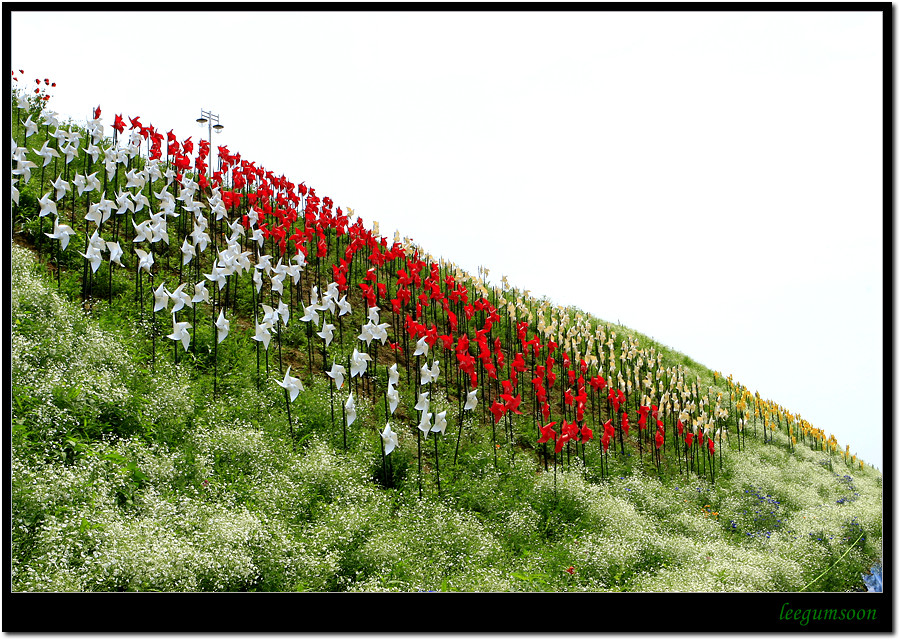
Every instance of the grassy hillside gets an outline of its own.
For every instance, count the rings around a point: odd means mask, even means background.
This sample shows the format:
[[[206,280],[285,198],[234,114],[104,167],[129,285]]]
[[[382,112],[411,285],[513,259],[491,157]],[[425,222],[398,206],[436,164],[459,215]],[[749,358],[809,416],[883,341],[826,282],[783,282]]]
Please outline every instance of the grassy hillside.
[[[39,104],[21,107],[13,97],[13,136],[18,148],[11,269],[12,445],[12,586],[14,591],[854,591],[882,550],[882,475],[788,410],[634,331],[485,282],[398,239],[392,244],[308,189],[253,170],[219,149],[231,171],[204,186],[203,167],[191,172],[177,141],[163,160],[115,150],[125,143],[96,133],[97,159],[86,146],[93,134],[72,124],[40,124],[29,136],[25,121],[43,122]],[[44,164],[36,150],[59,145],[53,129],[81,132],[70,164],[63,155]],[[106,244],[94,272],[89,248],[99,238],[124,249],[116,265]],[[66,250],[48,236],[55,220],[76,230]],[[323,302],[331,283],[352,309],[343,316]],[[175,312],[178,288],[197,298],[199,281],[211,295]],[[326,373],[335,363],[347,368],[341,390]],[[78,193],[78,185],[95,171],[103,187]],[[303,386],[294,400],[279,384],[292,376]],[[61,180],[73,186],[57,200],[51,182]],[[229,320],[228,336],[218,341],[217,318]],[[139,251],[150,250],[156,260],[143,270]],[[335,325],[330,345],[319,334],[328,322]],[[187,322],[187,349],[180,343],[179,322]],[[386,423],[397,434],[396,449],[384,433]],[[476,391],[477,406],[464,409],[470,391]],[[416,410],[422,392],[428,392],[428,408]],[[140,195],[151,205],[134,210]]]

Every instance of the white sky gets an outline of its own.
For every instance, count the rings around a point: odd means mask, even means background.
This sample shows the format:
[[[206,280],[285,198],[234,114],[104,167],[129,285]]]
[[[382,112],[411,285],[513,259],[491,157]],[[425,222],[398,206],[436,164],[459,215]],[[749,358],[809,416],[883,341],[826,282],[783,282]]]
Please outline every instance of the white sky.
[[[478,265],[489,267],[494,283],[506,274],[511,284],[642,332],[749,387],[835,436],[869,463],[883,469],[883,20],[880,12],[218,12],[49,12],[12,14],[12,65],[30,79],[47,77],[58,83],[50,107],[83,122],[98,103],[107,127],[118,113],[196,141],[208,132],[194,121],[202,108],[218,113],[225,128],[212,142],[353,209],[390,239],[396,231],[475,274]]]

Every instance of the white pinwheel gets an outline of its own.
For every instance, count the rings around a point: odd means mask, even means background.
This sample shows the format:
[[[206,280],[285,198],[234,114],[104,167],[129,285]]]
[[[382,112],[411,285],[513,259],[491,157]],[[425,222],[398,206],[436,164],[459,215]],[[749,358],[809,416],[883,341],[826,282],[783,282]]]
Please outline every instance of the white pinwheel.
[[[88,213],[85,216],[85,220],[87,220],[95,223],[98,227],[109,218],[109,211],[103,207],[103,201],[90,204]]]
[[[120,259],[124,253],[119,244],[118,241],[106,241],[106,247],[110,253],[109,259],[111,263],[117,264],[120,266],[124,267]]]
[[[56,202],[50,198],[51,194],[49,192],[38,200],[40,207],[39,217],[43,217],[51,213],[57,216]]]
[[[117,212],[116,210],[117,215],[123,215],[129,211],[134,212],[134,202],[132,201],[130,192],[125,191],[118,194],[115,199],[116,204],[118,207]]]
[[[278,319],[278,316],[276,312],[271,306],[262,303],[263,315],[263,323],[272,326],[274,326]]]
[[[316,334],[325,341],[326,348],[330,343],[333,339],[335,326],[329,323],[324,323],[321,331]]]
[[[224,316],[224,309],[220,309],[220,313],[215,323],[217,330],[217,343],[221,343],[227,336],[230,329],[230,322]]]
[[[142,172],[131,169],[125,173],[127,181],[125,187],[130,188],[135,187],[142,190],[145,184],[145,179]]]
[[[134,248],[134,250],[138,256],[139,261],[138,268],[139,270],[143,269],[149,273],[154,262],[152,251],[148,251],[146,252],[138,248]]]
[[[305,322],[312,322],[314,326],[318,327],[319,321],[318,309],[317,304],[311,304],[304,308],[305,313],[300,319],[300,321]]]
[[[337,363],[333,363],[330,371],[326,372],[328,376],[335,380],[336,389],[341,389],[344,381],[344,376],[346,371],[345,367]]]
[[[421,378],[420,385],[424,385],[437,380],[439,373],[439,361],[435,360],[430,368],[429,368],[427,364],[423,365],[421,369]]]
[[[368,309],[368,319],[371,324],[376,325],[379,323],[379,307],[373,306]]]
[[[57,150],[53,148],[48,148],[48,142],[49,141],[45,140],[41,149],[35,152],[40,157],[44,158],[44,162],[42,166],[47,166],[50,162],[53,157],[59,158],[60,156]]]
[[[372,358],[369,354],[360,352],[354,348],[350,362],[350,378],[363,375],[366,371],[368,362],[372,360]]]
[[[101,152],[100,148],[90,141],[85,149],[85,154],[90,155],[93,163],[97,163],[99,156]]]
[[[289,306],[285,304],[283,300],[279,300],[279,304],[275,310],[276,315],[281,317],[281,321],[284,326],[288,326],[290,315],[290,310]]]
[[[85,184],[84,191],[92,191],[99,190],[101,187],[100,182],[96,175],[97,172],[92,173],[92,174],[85,176]]]
[[[399,393],[397,389],[389,385],[386,393],[386,397],[388,401],[390,413],[393,414],[397,407],[399,403]]]
[[[32,135],[37,132],[39,125],[33,122],[30,113],[26,120],[21,124],[24,124],[26,131],[25,137],[26,139]]]
[[[190,340],[190,334],[187,330],[192,326],[187,322],[176,322],[176,317],[173,313],[173,333],[165,336],[176,341],[180,340],[182,342],[184,350],[187,352]]]
[[[430,401],[428,397],[430,392],[423,392],[418,394],[417,402],[414,408],[420,411],[427,411],[429,407]]]
[[[289,264],[287,268],[287,273],[292,279],[293,285],[297,286],[300,280],[302,273],[302,267],[296,264]],[[333,314],[334,309],[332,304],[331,310]]]
[[[399,381],[399,373],[397,369],[397,363],[394,363],[388,370],[388,377],[389,375],[388,384],[391,386],[395,386]]]
[[[387,328],[390,327],[390,323],[382,323],[375,326],[372,330],[372,334],[374,338],[379,340],[383,346],[386,342],[388,337]]]
[[[150,202],[146,195],[142,192],[138,192],[132,196],[134,203],[134,212],[136,213],[142,211],[145,206],[149,209],[150,207]]]
[[[359,340],[366,342],[367,346],[371,344],[371,342],[374,337],[372,330],[375,326],[370,322],[362,327],[361,333],[358,337]]]
[[[278,273],[273,270],[273,274],[270,278],[271,287],[272,291],[279,294],[279,295],[283,294],[283,282],[286,276],[285,272]]]
[[[210,304],[210,299],[208,290],[206,289],[205,282],[201,280],[194,285],[194,294],[192,298],[192,303],[205,302]]]
[[[447,411],[443,411],[436,414],[435,415],[434,425],[432,426],[431,431],[440,433],[444,434],[447,426],[446,415]]]
[[[256,260],[256,268],[261,271],[265,271],[267,276],[272,270],[272,256],[267,254],[259,256]]]
[[[268,350],[269,342],[271,338],[269,331],[272,327],[272,324],[263,322],[263,324],[256,323],[255,330],[255,334],[252,339],[263,343],[265,350]]]
[[[182,265],[188,264],[196,254],[196,250],[194,246],[188,242],[186,237],[181,247],[182,259]]]
[[[414,356],[418,356],[422,355],[427,357],[429,349],[429,345],[425,340],[424,336],[418,340],[416,344],[416,348],[413,354]]]
[[[466,401],[463,409],[467,411],[472,410],[477,406],[477,388],[469,392],[468,392]]]
[[[150,220],[146,220],[137,225],[132,218],[132,224],[135,230],[135,235],[132,241],[134,243],[149,241],[153,235],[150,225],[151,224]]]
[[[61,148],[62,152],[66,157],[66,164],[68,165],[78,154],[78,149],[77,145],[72,143],[73,142],[68,142],[65,146]]]
[[[203,274],[207,279],[218,284],[218,289],[221,290],[224,286],[227,281],[226,274],[221,270],[217,264],[214,264],[212,268],[212,274]]]
[[[254,270],[252,278],[254,284],[256,289],[257,294],[259,294],[261,290],[263,283],[262,277],[260,271]]]
[[[56,196],[55,198],[57,201],[64,197],[67,192],[71,191],[71,186],[68,181],[63,179],[61,174],[57,179],[57,180],[52,183],[52,185],[56,190]]]
[[[384,447],[385,456],[389,454],[399,445],[397,433],[393,432],[389,423],[387,423],[385,429],[380,433]]]
[[[347,426],[349,426],[355,421],[356,417],[356,406],[353,397],[352,390],[349,395],[348,399],[344,406],[347,422]]]
[[[175,302],[171,311],[174,314],[185,306],[192,307],[191,298],[183,290],[185,283],[181,283],[173,292],[169,293],[169,297]]]
[[[347,300],[345,294],[338,302],[339,313],[339,317],[343,316],[347,314],[351,313],[351,305]]]
[[[276,381],[278,385],[285,389],[289,393],[290,401],[293,402],[301,390],[304,390],[301,380],[298,378],[290,376],[290,364],[288,367],[283,381]]]
[[[169,299],[169,293],[165,288],[165,284],[163,281],[154,292],[154,306],[153,311],[156,312],[167,308]]]
[[[95,246],[91,245],[87,248],[87,253],[78,252],[79,254],[86,258],[91,265],[92,272],[96,272],[102,262],[102,254]]]
[[[30,180],[31,174],[31,169],[37,168],[37,165],[32,161],[25,159],[21,159],[17,161],[17,168],[11,172],[14,175],[21,175],[26,183]]]
[[[424,433],[426,437],[431,430],[432,425],[430,421],[432,414],[426,411],[423,411],[420,422],[417,426]]]
[[[327,310],[334,315],[336,308],[336,300],[339,294],[338,286],[335,282],[331,282],[327,287],[326,291],[323,295],[320,305],[320,309]],[[299,269],[298,271],[298,277],[299,275]]]

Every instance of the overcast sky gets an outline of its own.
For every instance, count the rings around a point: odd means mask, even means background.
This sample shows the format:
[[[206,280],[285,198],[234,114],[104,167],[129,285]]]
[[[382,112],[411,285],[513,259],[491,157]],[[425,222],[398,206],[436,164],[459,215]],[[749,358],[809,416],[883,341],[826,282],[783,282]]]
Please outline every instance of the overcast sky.
[[[495,283],[505,274],[511,284],[639,331],[742,383],[834,436],[869,463],[883,469],[883,20],[880,12],[193,12],[12,13],[12,65],[28,79],[47,77],[58,83],[50,107],[83,123],[98,104],[107,127],[118,113],[196,141],[209,130],[195,122],[202,108],[217,113],[225,129],[212,140],[296,183],[304,182],[392,236],[395,230],[474,274],[481,264]]]

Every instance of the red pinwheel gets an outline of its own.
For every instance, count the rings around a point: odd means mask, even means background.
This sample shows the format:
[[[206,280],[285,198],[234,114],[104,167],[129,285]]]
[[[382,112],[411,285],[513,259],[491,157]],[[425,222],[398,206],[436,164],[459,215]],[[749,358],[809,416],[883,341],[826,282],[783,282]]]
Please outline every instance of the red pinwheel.
[[[116,114],[114,119],[114,123],[111,127],[115,130],[120,134],[122,134],[125,127],[125,123],[121,115]]]
[[[622,428],[625,434],[629,434],[629,423],[628,416],[627,412],[623,412],[622,416],[621,425],[622,423]]]
[[[503,416],[506,413],[507,409],[506,405],[498,400],[491,405],[490,410],[494,417],[494,424],[497,424]]]
[[[639,421],[638,425],[641,430],[645,429],[647,425],[647,416],[651,407],[642,405],[638,407],[639,417]]]
[[[582,425],[580,433],[583,443],[593,438],[593,432],[591,428],[587,425]]]
[[[549,419],[550,413],[549,403],[545,401],[540,401],[542,402],[541,406],[541,410],[542,418],[545,420]]]
[[[521,402],[521,395],[512,396],[508,394],[501,394],[501,398],[506,401],[504,406],[507,411],[511,411],[518,415],[524,415],[518,408]]]
[[[563,419],[561,430],[563,434],[567,435],[568,439],[578,442],[578,427],[577,422],[572,422],[570,423]]]
[[[601,442],[605,452],[608,451],[610,440],[614,434],[614,428],[612,424],[612,420],[610,419],[604,423],[604,431]]]
[[[551,440],[551,439],[555,441],[557,437],[557,433],[553,430],[553,426],[557,424],[555,421],[540,427],[541,436],[537,442],[540,443],[545,443]]]
[[[522,353],[516,353],[512,364],[513,370],[519,373],[523,373],[526,368],[526,364]]]
[[[556,442],[555,451],[557,454],[561,451],[566,442],[568,442],[571,437],[567,431],[563,430]]]
[[[99,105],[94,109],[94,113],[93,117],[95,120],[100,118],[101,113],[101,109]]]
[[[606,381],[602,376],[598,375],[591,378],[589,382],[593,388],[595,392],[600,391],[606,387]]]

